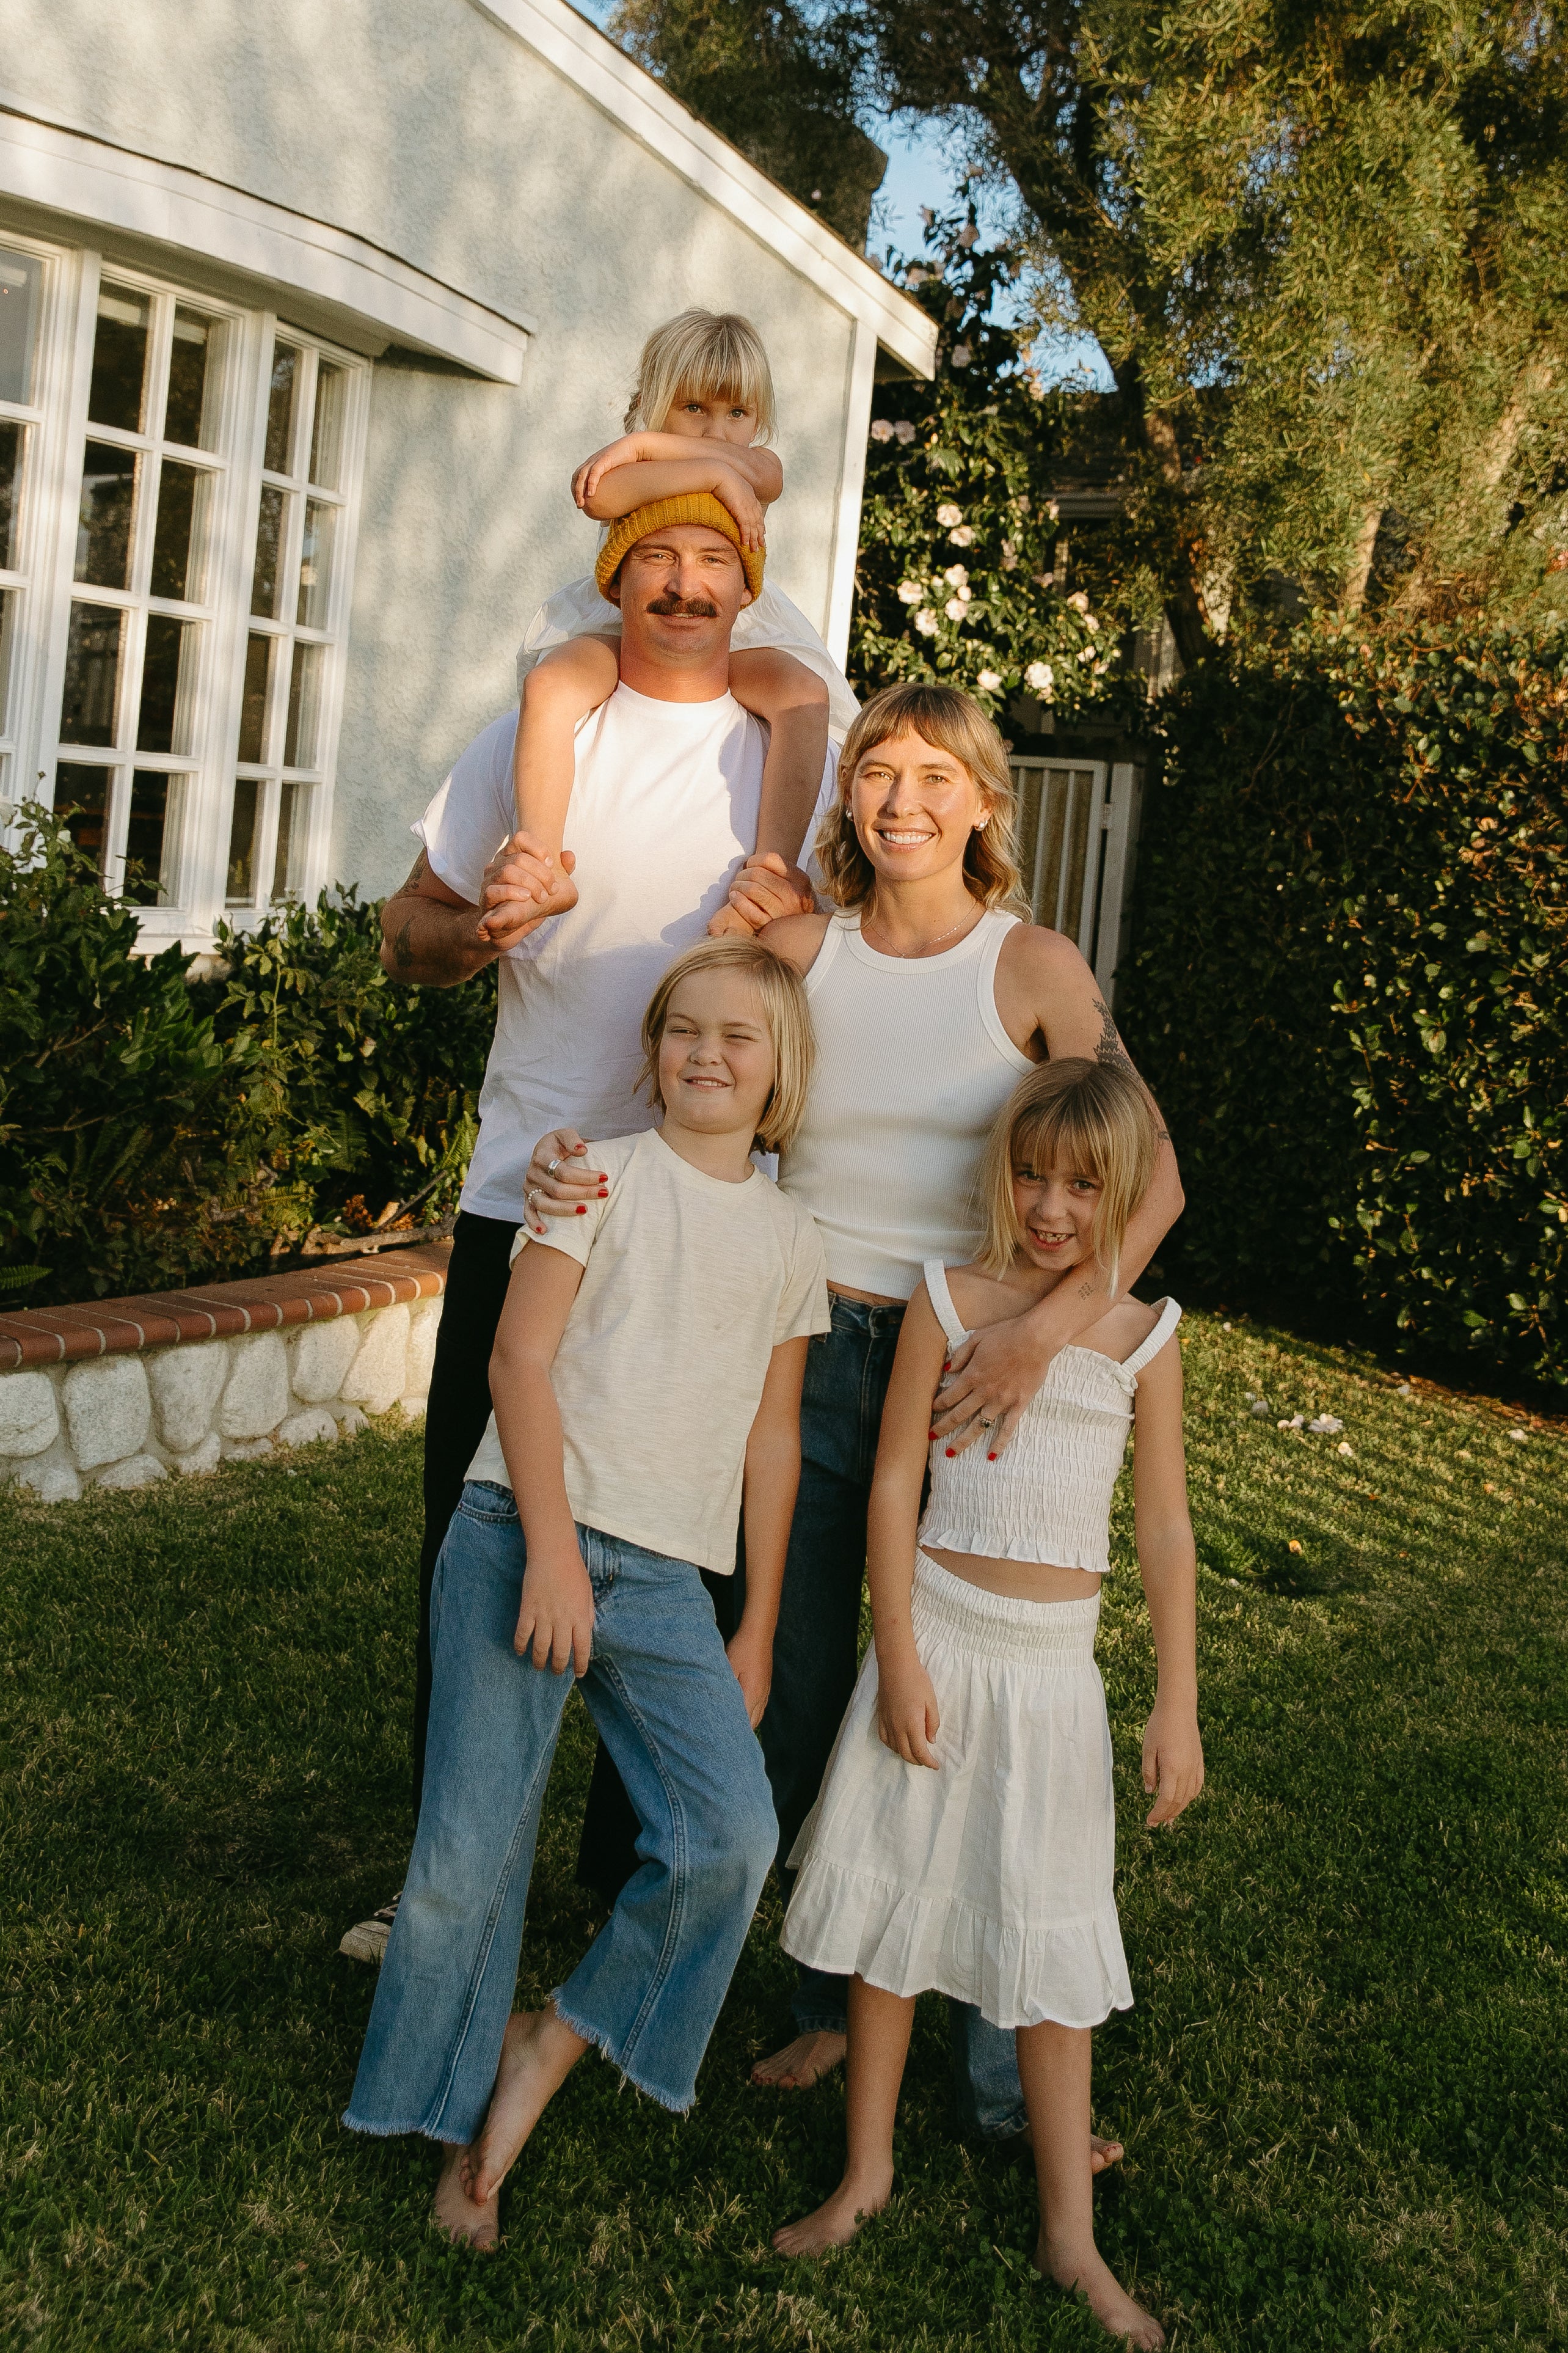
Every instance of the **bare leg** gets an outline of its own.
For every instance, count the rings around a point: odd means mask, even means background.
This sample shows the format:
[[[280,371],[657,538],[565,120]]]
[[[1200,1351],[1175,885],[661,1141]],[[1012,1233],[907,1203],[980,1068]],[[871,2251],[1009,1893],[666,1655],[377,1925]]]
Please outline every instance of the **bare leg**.
[[[618,678],[618,658],[609,640],[587,636],[571,640],[542,656],[524,680],[513,762],[513,787],[518,828],[548,854],[553,864],[552,886],[533,910],[536,916],[563,913],[577,902],[576,886],[559,863],[574,774],[574,728],[614,692]]]
[[[752,649],[731,652],[730,678],[731,692],[743,707],[769,724],[770,738],[762,783],[756,845],[757,853],[777,852],[787,869],[795,871],[820,790],[827,748],[828,696],[826,687],[816,673],[794,657],[772,649]],[[709,924],[710,934],[748,934],[767,919],[766,911],[756,911],[754,921],[732,904],[719,911]]]
[[[844,2178],[833,2195],[810,2216],[774,2233],[773,2246],[785,2255],[811,2256],[850,2241],[863,2219],[880,2211],[890,2195],[893,2175],[892,2139],[897,2103],[914,2016],[915,2000],[890,1994],[855,1977],[849,1982],[847,2073],[847,2158]]]
[[[843,2062],[846,2050],[846,2035],[828,2030],[813,2030],[799,2036],[779,2051],[754,2063],[750,2080],[753,2084],[784,2089],[805,2089],[812,2086]],[[1123,2143],[1089,2134],[1090,2170],[1096,2176],[1120,2162],[1125,2154]]]
[[[780,2051],[756,2062],[750,2079],[754,2084],[793,2089],[807,2089],[844,2061],[847,2037],[839,2031],[816,2030],[801,2034]]]
[[[1036,2267],[1061,2285],[1083,2295],[1104,2329],[1142,2349],[1163,2347],[1165,2335],[1156,2320],[1125,2293],[1100,2254],[1093,2239],[1092,2167],[1084,2160],[1089,2138],[1091,2037],[1088,2029],[1072,2029],[1048,2022],[1018,2031],[1016,2040],[1019,2071],[1030,2123],[1041,2201],[1041,2226],[1035,2256]]]
[[[492,2200],[546,2106],[576,2062],[592,2046],[562,2021],[552,2006],[539,2013],[513,2013],[508,2022],[497,2077],[483,2126],[476,2141],[461,2153],[458,2169],[464,2194],[479,2207]]]

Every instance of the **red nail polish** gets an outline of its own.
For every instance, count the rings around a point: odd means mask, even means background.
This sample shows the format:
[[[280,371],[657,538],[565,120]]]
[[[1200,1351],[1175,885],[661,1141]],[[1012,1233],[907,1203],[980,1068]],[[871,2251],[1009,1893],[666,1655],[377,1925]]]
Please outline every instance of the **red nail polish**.
[[[949,1446],[945,1451],[946,1457],[952,1458],[955,1454],[955,1450]]]
[[[994,1461],[998,1459],[996,1453],[993,1451],[988,1453],[987,1458],[988,1461]]]
[[[586,1206],[581,1204],[576,1207],[575,1214],[582,1215],[586,1214]]]
[[[938,1434],[934,1428],[929,1431],[929,1439],[933,1442],[937,1438]]]

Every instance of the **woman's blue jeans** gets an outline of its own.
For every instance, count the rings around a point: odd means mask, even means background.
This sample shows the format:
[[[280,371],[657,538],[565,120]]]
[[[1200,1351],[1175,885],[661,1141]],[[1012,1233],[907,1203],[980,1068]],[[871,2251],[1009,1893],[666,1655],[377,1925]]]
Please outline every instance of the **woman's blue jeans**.
[[[468,1483],[436,1563],[431,1608],[433,1681],[423,1799],[409,1870],[382,1971],[345,2124],[377,2136],[415,2132],[464,2145],[479,2133],[489,2100],[513,1996],[541,1805],[572,1680],[513,1651],[526,1548],[510,1492],[487,1482]],[[778,1834],[761,1752],[697,1568],[579,1525],[597,1617],[584,1696],[637,1810],[639,1866],[621,1892],[609,1920],[555,1998],[558,2014],[654,2099],[676,2112],[690,2107],[700,2065],[752,1917]]]
[[[900,1305],[879,1306],[833,1297],[831,1332],[810,1340],[802,1407],[802,1473],[790,1539],[774,1650],[772,1694],[759,1733],[779,1821],[778,1870],[786,1902],[795,1880],[786,1860],[816,1795],[857,1677],[868,1501],[882,1411],[904,1309]],[[955,2082],[965,2124],[988,2138],[1010,2138],[1027,2129],[1013,2034],[988,2025],[976,2010],[951,2004]],[[803,1967],[792,2007],[798,2031],[845,2031],[847,1981]]]

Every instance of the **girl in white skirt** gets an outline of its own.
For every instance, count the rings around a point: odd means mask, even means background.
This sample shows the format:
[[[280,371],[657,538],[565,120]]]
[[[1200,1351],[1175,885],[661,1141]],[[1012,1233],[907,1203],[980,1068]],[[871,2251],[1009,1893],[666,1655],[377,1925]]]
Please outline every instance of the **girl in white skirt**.
[[[1113,1486],[1132,1426],[1137,1546],[1159,1662],[1158,1694],[1142,1745],[1150,1826],[1174,1820],[1204,1783],[1195,1689],[1195,1557],[1186,1504],[1177,1304],[1121,1300],[1057,1358],[1005,1451],[928,1441],[949,1356],[980,1327],[1026,1312],[1078,1267],[1098,1259],[1114,1282],[1121,1236],[1154,1167],[1157,1137],[1148,1100],[1131,1071],[1079,1058],[1049,1062],[1022,1082],[995,1126],[981,1175],[988,1242],[973,1264],[950,1271],[931,1260],[906,1315],[884,1414],[869,1516],[868,1568],[875,1634],[817,1802],[791,1858],[802,1865],[783,1935],[786,1950],[812,1968],[850,1974],[847,2171],[826,2205],[774,2238],[782,2253],[809,2254],[846,2241],[891,2194],[893,2123],[917,1994],[935,1989],[976,2005],[994,2026],[1014,2029],[1042,2198],[1037,2267],[1086,2296],[1105,2327],[1142,2347],[1164,2343],[1160,2326],[1120,2287],[1093,2243],[1090,2156],[1090,2028],[1132,2002],[1114,1901],[1114,1812],[1109,1724],[1093,1649]],[[930,1503],[916,1532],[929,1444]]]

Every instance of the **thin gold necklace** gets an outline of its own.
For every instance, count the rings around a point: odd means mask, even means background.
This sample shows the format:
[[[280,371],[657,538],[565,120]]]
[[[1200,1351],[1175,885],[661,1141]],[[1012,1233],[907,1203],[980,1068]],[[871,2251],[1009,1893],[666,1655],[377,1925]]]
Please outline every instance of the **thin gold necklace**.
[[[973,908],[961,920],[948,931],[922,942],[913,955],[917,956],[930,952],[971,925],[971,916],[984,913],[984,908],[977,911]],[[861,924],[862,935],[873,923],[882,931],[882,936],[890,940],[890,934],[879,923],[879,920],[874,913],[869,916],[863,914]],[[912,960],[910,953],[894,948],[890,952],[901,960]]]

